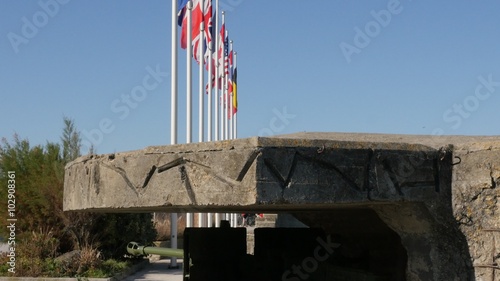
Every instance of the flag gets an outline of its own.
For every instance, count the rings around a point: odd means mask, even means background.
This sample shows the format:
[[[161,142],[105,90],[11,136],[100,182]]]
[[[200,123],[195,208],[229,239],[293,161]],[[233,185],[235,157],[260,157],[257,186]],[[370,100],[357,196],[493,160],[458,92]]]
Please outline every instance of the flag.
[[[211,86],[213,87],[209,88],[209,86],[210,82],[207,82],[206,85],[205,89],[207,95],[210,89],[215,87],[215,69],[216,69],[214,56],[215,52],[211,54],[212,55],[209,59],[213,60],[212,61],[212,63],[211,70],[207,69],[209,68],[209,63],[206,63],[206,69],[208,73],[208,79],[212,80],[211,81]]]
[[[193,56],[198,63],[200,62],[201,58],[200,59],[199,48],[203,48],[203,45],[201,45],[205,43],[201,41],[201,37],[205,35],[200,32],[200,27],[203,22],[203,13],[201,10],[202,6],[200,1],[199,4],[195,10],[193,11],[193,15],[194,15],[192,19],[193,27],[192,43],[193,47]]]
[[[229,46],[228,33],[226,29],[225,33],[224,42],[224,75],[228,75],[229,73]]]
[[[228,97],[232,100],[228,101],[232,103],[232,105],[227,105],[230,110],[232,106],[232,112],[228,112],[228,118],[230,119],[237,111],[237,90],[236,86],[237,72],[235,63],[235,59],[233,50],[231,50],[228,57],[229,57],[229,66],[228,83],[227,88],[228,86]]]
[[[222,17],[222,24],[219,32],[217,36],[211,41],[217,40],[218,46],[218,50],[214,50],[212,57],[213,61],[212,65],[212,69],[210,72],[208,69],[208,63],[206,67],[209,74],[209,78],[212,82],[212,87],[216,87],[215,86],[216,79],[218,79],[218,90],[224,89],[226,85],[223,85],[223,81],[222,77],[224,73],[227,74],[227,72],[225,69],[225,54],[227,54],[227,42],[225,25],[224,18],[224,14]],[[210,89],[207,82],[206,89],[207,94]],[[216,76],[216,72],[218,72],[217,77]],[[216,14],[213,15],[216,17]]]
[[[228,78],[227,83],[228,94],[229,96],[232,92],[232,74],[233,76],[232,70],[233,54],[232,49],[229,53],[228,58],[228,75],[227,73]]]
[[[211,44],[212,38],[211,29],[212,31],[212,19],[213,15],[212,8],[212,0],[192,0],[191,27],[187,28],[186,5],[188,0],[180,0],[180,7],[182,7],[179,12],[178,17],[178,24],[182,27],[180,45],[181,43],[181,48],[186,49],[187,45],[187,33],[190,28],[191,34],[193,50],[193,56],[197,61],[199,63],[201,59],[199,56],[199,50],[200,46],[204,47]],[[204,23],[204,41],[200,42],[201,34],[200,29],[201,23]]]
[[[200,25],[202,21],[202,15],[200,5],[201,5],[200,0],[192,0],[191,23],[191,27],[187,27],[187,16],[183,17],[181,37],[181,48],[186,49],[187,45],[187,34],[188,30],[191,30],[191,37],[193,47],[196,43],[196,40],[199,40],[200,30]],[[194,51],[193,49],[193,53],[195,53]]]
[[[212,1],[210,0],[209,3],[208,11],[206,11],[205,19],[207,23],[208,27],[208,28],[205,29],[206,34],[205,39],[207,47],[206,50],[206,57],[212,59],[212,66],[214,67],[215,65],[214,57],[216,53],[214,49],[214,45],[215,40],[213,40],[214,36],[214,28],[213,24],[215,21],[216,14],[212,12]],[[205,70],[209,71],[208,67],[209,68],[208,60],[207,58]],[[213,67],[212,72],[215,73],[215,70]],[[210,19],[207,19],[209,15],[210,15]]]
[[[214,20],[213,18],[214,16],[212,8],[212,0],[204,0],[204,10],[205,36],[205,40],[207,48],[208,49],[212,50],[213,48],[211,47],[209,48],[207,47],[212,45],[213,22]]]
[[[217,40],[219,41],[218,43],[219,49],[213,53],[218,55],[214,59],[213,57],[212,69],[213,70],[209,71],[210,78],[208,78],[212,80],[212,87],[215,87],[216,74],[215,73],[216,68],[218,69],[219,77],[217,77],[218,79],[218,90],[224,89],[222,84],[223,80],[221,78],[221,73],[224,73],[224,65],[225,43],[225,35],[224,37],[225,31],[225,24],[223,23],[221,27],[219,35]],[[206,89],[207,94],[209,90],[208,88],[208,84],[207,82]],[[206,69],[208,70],[208,63]]]
[[[186,7],[188,0],[178,0],[178,13],[177,17],[178,21],[178,26],[182,26],[183,21],[185,16],[186,8]]]
[[[200,0],[198,8],[196,11],[197,15],[198,33],[195,38],[193,35],[193,56],[199,64],[201,61],[205,62],[205,58],[209,56],[209,50],[208,46],[212,45],[212,25],[213,21],[212,4],[212,0]],[[201,36],[199,28],[202,22],[204,23],[204,28],[203,41],[200,40]],[[199,48],[203,48],[203,50],[206,50],[202,57],[199,57]],[[195,27],[193,25],[193,30]]]
[[[218,62],[218,70],[219,74],[225,73],[224,72],[224,64],[225,44],[225,23],[222,23],[222,24],[218,40],[219,40],[218,46],[219,46],[218,54],[217,58]]]
[[[233,67],[232,83],[232,87],[233,99],[232,98],[233,104],[233,113],[234,115],[237,111],[238,106],[237,97],[237,69],[236,62]]]
[[[181,48],[186,49],[187,45],[187,34],[188,30],[191,30],[192,41],[193,47],[195,44],[195,40],[199,40],[200,29],[200,25],[202,21],[203,17],[200,6],[201,4],[201,0],[191,0],[192,4],[191,19],[191,27],[187,27],[187,18],[186,13],[187,5],[184,6],[180,13],[180,18],[182,15],[182,22],[181,27],[182,25],[181,36]],[[180,1],[186,1],[182,0]]]

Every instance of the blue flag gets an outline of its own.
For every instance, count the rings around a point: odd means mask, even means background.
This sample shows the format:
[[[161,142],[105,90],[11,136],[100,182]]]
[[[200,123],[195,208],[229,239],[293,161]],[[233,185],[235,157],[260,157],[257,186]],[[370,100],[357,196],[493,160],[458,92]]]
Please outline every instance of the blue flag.
[[[178,25],[181,26],[182,26],[183,19],[185,14],[185,8],[189,0],[178,0]]]

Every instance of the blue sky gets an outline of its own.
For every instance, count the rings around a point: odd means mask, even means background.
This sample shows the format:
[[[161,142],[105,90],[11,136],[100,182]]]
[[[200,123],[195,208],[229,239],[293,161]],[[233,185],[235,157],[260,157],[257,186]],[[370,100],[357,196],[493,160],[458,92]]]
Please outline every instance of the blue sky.
[[[398,134],[499,135],[500,62],[500,2],[495,0],[477,1],[384,0],[378,1],[307,1],[220,0],[220,6],[226,10],[226,25],[238,56],[239,107],[238,137],[262,136],[308,131],[390,133]],[[0,0],[0,137],[11,139],[14,133],[36,145],[59,140],[63,126],[63,116],[72,118],[87,143],[93,142],[97,153],[111,153],[170,143],[170,40],[171,2],[167,0],[112,0],[108,1],[54,0],[27,1]],[[185,142],[185,52],[179,49],[179,143]],[[145,78],[151,86],[141,99],[126,103],[123,96],[129,96],[135,87],[143,85]],[[194,118],[193,141],[198,140],[196,114]],[[193,106],[195,113],[199,102],[195,92]],[[199,89],[195,78],[194,89]]]

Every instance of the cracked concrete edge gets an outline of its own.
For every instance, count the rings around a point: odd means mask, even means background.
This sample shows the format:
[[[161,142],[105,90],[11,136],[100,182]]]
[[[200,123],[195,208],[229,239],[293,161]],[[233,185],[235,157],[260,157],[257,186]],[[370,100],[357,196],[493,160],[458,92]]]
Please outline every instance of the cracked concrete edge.
[[[222,196],[227,193],[237,193],[239,198],[248,204],[249,188],[245,188],[252,179],[246,172],[252,167],[256,155],[255,148],[247,149],[245,144],[236,150],[232,144],[227,152],[214,151],[205,147],[198,153],[186,153],[185,150],[175,153],[163,153],[157,150],[152,153],[146,153],[139,151],[102,155],[93,155],[80,158],[66,166],[64,206],[65,210],[73,210],[70,202],[92,202],[89,206],[108,206],[120,213],[120,202],[132,202],[134,198],[139,200],[129,206],[139,211],[149,211],[147,207],[139,210],[141,205],[148,206],[154,203],[144,201],[142,195],[148,192],[151,200],[156,201],[161,200],[156,206],[169,206],[169,201],[177,202],[179,206],[188,206],[200,203],[192,200],[190,190],[190,176],[205,178],[205,186],[198,186],[201,195],[207,193],[207,189],[211,188],[210,194],[203,196],[201,205],[212,204],[208,200],[214,196]],[[121,192],[109,193],[113,190],[102,185],[101,180],[109,182]],[[91,211],[96,209],[83,207],[75,209]],[[219,170],[231,167],[224,174]],[[169,185],[163,184],[167,178]],[[231,188],[236,186],[241,187],[237,189]],[[161,196],[171,196],[165,199]],[[222,161],[225,165],[218,165]],[[183,195],[187,189],[187,196]],[[214,189],[218,191],[218,194],[214,193]],[[245,164],[250,160],[250,165]],[[152,197],[151,192],[155,193]]]
[[[495,147],[500,148],[500,136],[443,136],[421,135],[377,134],[351,133],[304,132],[299,133],[266,137],[253,137],[240,139],[197,143],[150,146],[142,150],[137,150],[99,155],[85,155],[68,164],[70,166],[97,157],[113,157],[120,154],[165,154],[178,153],[187,154],[199,152],[218,151],[232,150],[246,148],[275,147],[316,147],[321,148],[327,145],[333,148],[358,149],[368,148],[387,149],[414,150],[426,150],[439,149],[442,147],[457,146],[471,150],[482,150],[491,147]]]
[[[257,137],[243,139],[219,141],[213,142],[191,143],[187,144],[178,144],[168,145],[150,146],[143,149],[113,153],[101,154],[91,154],[82,156],[67,164],[65,169],[67,169],[76,164],[84,163],[90,160],[95,160],[105,158],[111,159],[123,155],[131,156],[152,155],[169,155],[173,154],[181,156],[202,152],[208,152],[227,151],[238,150],[257,147]]]
[[[422,149],[426,147],[430,149],[439,149],[442,147],[456,146],[463,147],[477,147],[481,149],[483,143],[488,143],[492,146],[500,147],[500,136],[474,136],[452,135],[417,135],[395,134],[359,133],[341,133],[319,132],[303,132],[299,133],[275,136],[270,138],[260,138],[261,143],[269,141],[277,142],[281,139],[285,142],[295,140],[295,144],[303,144],[307,145],[313,143],[321,144],[322,141],[329,141],[336,142],[347,148],[364,148],[377,147],[385,149],[393,149],[398,147],[405,150]]]

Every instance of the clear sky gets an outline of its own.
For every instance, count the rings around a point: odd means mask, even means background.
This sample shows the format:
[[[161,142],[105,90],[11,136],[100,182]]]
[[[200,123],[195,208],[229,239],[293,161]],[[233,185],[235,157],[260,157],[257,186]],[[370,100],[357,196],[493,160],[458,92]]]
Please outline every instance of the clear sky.
[[[220,6],[226,10],[226,25],[238,56],[238,88],[239,98],[238,137],[262,136],[308,131],[389,133],[406,134],[500,135],[499,109],[500,99],[500,4],[499,0],[469,1],[392,0],[338,1],[329,0],[309,1],[220,0]],[[87,0],[0,0],[0,136],[11,140],[14,133],[36,145],[59,140],[65,116],[74,120],[85,141],[94,143],[97,153],[111,153],[170,143],[170,64],[171,0]],[[185,51],[179,49],[179,143],[185,142]],[[124,100],[146,80],[149,86],[146,94],[135,100]],[[197,141],[197,117],[194,116],[193,140]],[[195,92],[193,107],[196,113],[198,100]],[[199,89],[195,78],[194,89]]]

